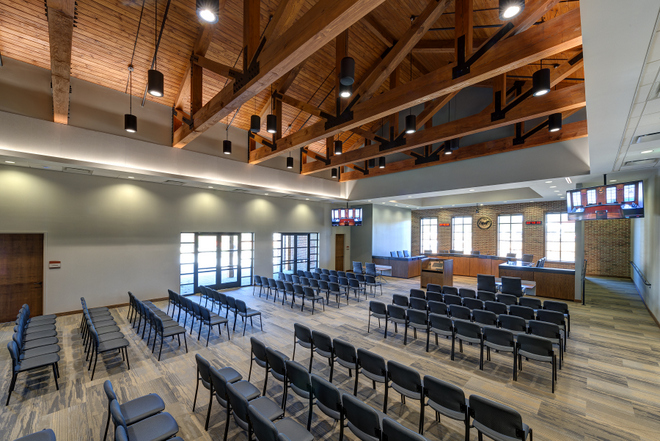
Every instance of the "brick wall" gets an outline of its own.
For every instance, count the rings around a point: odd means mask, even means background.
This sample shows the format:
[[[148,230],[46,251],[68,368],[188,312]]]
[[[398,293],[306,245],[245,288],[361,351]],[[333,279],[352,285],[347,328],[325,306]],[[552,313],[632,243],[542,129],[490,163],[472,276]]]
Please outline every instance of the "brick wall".
[[[421,210],[412,210],[412,240],[411,249],[414,255],[421,254],[420,245],[420,218],[425,217],[438,217],[438,222],[451,224],[452,216],[473,216],[472,235],[473,249],[487,255],[497,255],[497,224],[498,214],[523,214],[523,221],[542,221],[542,225],[523,225],[523,254],[534,254],[534,261],[545,255],[545,212],[564,212],[567,204],[563,201],[548,202],[490,205],[480,206],[478,215],[475,207],[463,207]],[[588,261],[587,274],[618,277],[629,277],[630,243],[630,220],[595,220],[585,222],[585,257]],[[451,250],[451,227],[442,227],[438,226],[438,250]],[[477,227],[477,219],[483,216],[489,217],[493,223],[490,229],[484,230]],[[560,268],[574,268],[574,264],[547,261],[545,266]]]

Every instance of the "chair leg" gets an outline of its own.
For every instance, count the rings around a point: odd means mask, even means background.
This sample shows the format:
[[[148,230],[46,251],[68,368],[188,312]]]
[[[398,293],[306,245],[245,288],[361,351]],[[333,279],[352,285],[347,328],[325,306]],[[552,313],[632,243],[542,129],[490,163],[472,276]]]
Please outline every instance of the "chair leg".
[[[266,371],[265,376],[263,389],[262,396],[266,396],[266,391],[267,387],[269,368],[267,363],[266,367]]]
[[[184,342],[186,350],[186,353],[188,353],[187,341],[186,338],[185,333],[183,334],[184,338]]]
[[[452,336],[452,341],[451,354],[451,358],[452,362],[454,360],[455,350],[455,336]]]
[[[253,352],[251,352],[250,368],[249,369],[248,382],[250,381],[252,369],[254,354],[253,356]]]
[[[108,417],[106,422],[106,426],[104,434],[103,441],[106,441],[108,432],[111,415],[108,408]]]
[[[214,395],[213,389],[213,385],[211,384],[210,392],[209,401],[205,426],[205,430],[208,431],[208,429],[210,417],[212,407],[213,399],[213,393]]]
[[[197,374],[197,382],[195,394],[193,404],[192,412],[195,412],[196,401],[198,393],[199,383],[200,378],[199,371],[198,369]]]
[[[6,405],[6,407],[9,403],[11,395],[14,389],[17,377],[17,375],[15,372],[12,376],[12,378],[8,393],[8,395]]]
[[[385,389],[384,395],[383,412],[385,414],[387,414],[388,393],[388,389],[389,389],[387,381],[387,378],[384,385]]]
[[[128,347],[125,347],[124,350],[126,358],[127,368],[129,371],[130,369],[130,364],[128,354]],[[59,369],[58,367],[58,371],[59,373]]]
[[[404,333],[404,345],[408,344],[407,343],[407,337],[408,325],[406,322]]]
[[[94,364],[90,380],[93,380],[94,375],[97,362],[98,356],[98,351],[96,351],[95,355]]]
[[[231,413],[231,407],[228,402],[227,411],[226,422],[225,426],[224,435],[224,441],[228,440],[227,439],[228,429],[230,421]]]
[[[330,369],[329,382],[332,382],[334,367],[334,359],[332,358],[330,358]]]
[[[162,352],[163,342],[164,339],[161,335],[161,342],[159,350],[158,361],[160,361]],[[184,335],[184,341],[185,339],[185,333]]]
[[[313,355],[314,351],[313,348],[313,344],[311,348],[310,359],[308,372],[311,373],[313,360]]]
[[[356,367],[355,371],[356,373],[355,377],[354,390],[354,396],[357,396],[358,380],[359,372],[359,368]],[[350,369],[349,372],[350,374]]]
[[[513,359],[513,380],[516,381],[517,381],[517,359],[517,352],[514,346]]]
[[[424,396],[422,393],[420,403],[421,403],[420,414],[419,427],[419,431],[420,435],[423,435],[424,425],[424,412],[425,408],[424,401]]]

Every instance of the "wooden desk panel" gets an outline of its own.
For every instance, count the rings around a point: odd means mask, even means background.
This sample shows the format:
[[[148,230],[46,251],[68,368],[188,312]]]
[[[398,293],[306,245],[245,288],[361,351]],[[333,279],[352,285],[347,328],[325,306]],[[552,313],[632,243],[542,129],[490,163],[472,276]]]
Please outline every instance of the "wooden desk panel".
[[[499,277],[518,277],[523,280],[536,281],[536,296],[575,301],[575,272],[568,270],[563,271],[551,268],[537,268],[533,267],[525,268],[506,267],[506,265],[499,266]]]
[[[459,256],[452,256],[454,268],[453,269],[455,275],[466,276],[470,276],[470,262],[471,258],[467,257]]]
[[[405,278],[409,278],[419,276],[421,275],[421,259],[405,258],[392,258],[372,256],[372,263],[379,265],[386,265],[392,267],[392,277]]]
[[[479,274],[483,274],[490,275],[491,273],[491,259],[472,257],[474,258],[468,258],[469,262],[469,276],[475,277]]]

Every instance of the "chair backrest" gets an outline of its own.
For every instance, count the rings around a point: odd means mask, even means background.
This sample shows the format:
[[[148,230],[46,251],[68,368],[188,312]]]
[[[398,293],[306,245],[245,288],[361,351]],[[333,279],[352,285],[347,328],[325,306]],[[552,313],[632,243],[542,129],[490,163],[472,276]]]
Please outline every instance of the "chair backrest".
[[[376,439],[381,439],[381,434],[380,419],[378,413],[371,407],[352,395],[344,393],[342,396],[342,403],[345,415],[348,420],[349,429],[354,427],[365,434]]]
[[[423,394],[423,387],[421,377],[417,370],[393,360],[389,360],[387,363],[387,368],[388,378],[397,386],[408,391],[419,393],[421,398]]]
[[[544,357],[550,356],[554,353],[552,342],[548,338],[529,334],[519,334],[517,338],[517,345],[520,350]]]
[[[418,310],[426,311],[428,309],[428,305],[426,300],[422,298],[417,298],[414,297],[410,298],[410,308]]]
[[[255,275],[254,278],[254,285],[259,286],[263,285],[262,284],[261,277],[259,275]]]
[[[517,304],[517,298],[515,295],[505,294],[500,293],[496,295],[496,300],[501,303],[503,303],[507,305],[513,305]]]
[[[370,275],[365,275],[365,279],[366,283],[371,285],[372,284],[376,285],[376,279],[374,276]]]
[[[509,258],[513,258],[514,260],[517,256],[516,253],[507,253],[506,257]]]
[[[479,256],[480,255],[480,251],[473,251],[475,250],[471,251],[471,255],[475,256]]]
[[[311,374],[311,379],[313,396],[317,399],[317,405],[325,414],[334,418],[333,413],[341,414],[343,408],[342,407],[341,393],[334,384],[315,374]]]
[[[556,324],[543,321],[533,320],[529,320],[528,326],[529,334],[533,335],[547,338],[552,339],[561,339],[561,334],[559,326]]]
[[[452,319],[445,315],[436,314],[432,312],[429,316],[429,322],[430,328],[448,332],[453,332],[454,330]]]
[[[282,280],[293,283],[294,281],[292,275],[293,274],[283,274],[281,273],[283,277],[281,277]]]
[[[330,275],[337,276],[338,278],[338,274],[336,270],[329,270]]]
[[[207,308],[203,307],[200,306],[200,310],[201,316],[204,322],[209,322],[210,320],[210,312]]]
[[[455,304],[450,304],[448,307],[450,316],[455,319],[467,320],[471,320],[471,310],[467,307]]]
[[[481,338],[482,334],[481,328],[478,324],[470,322],[463,320],[454,320],[454,326],[456,330],[456,334],[463,337],[470,338]]]
[[[340,279],[335,275],[329,275],[328,277],[330,282],[338,283],[338,279]]]
[[[360,282],[356,279],[348,279],[349,285],[352,288],[360,288]]]
[[[322,280],[318,280],[318,286],[320,290],[326,291],[329,289],[329,285],[327,281]],[[337,285],[337,289],[338,291],[338,287]]]
[[[347,286],[349,285],[349,281],[347,278],[343,277],[338,277],[337,280],[340,286]]]
[[[480,310],[484,309],[484,304],[481,300],[473,298],[463,298],[463,305],[468,308],[472,310]]]
[[[299,395],[305,398],[309,398],[312,390],[310,375],[307,369],[297,362],[292,360],[286,360],[286,375],[289,381],[292,390]]]
[[[474,421],[473,423],[477,429],[482,428],[486,428],[494,432],[510,439],[519,439],[524,440],[524,432],[522,419],[519,413],[513,409],[491,400],[475,395],[470,395],[469,402],[470,412]]]
[[[388,304],[387,307],[387,311],[390,318],[405,320],[406,320],[406,313],[407,309],[403,307],[396,305],[392,304]]]
[[[309,283],[312,288],[318,289],[319,287],[319,280],[318,280],[314,278],[310,278],[309,280],[308,278]]]
[[[459,296],[463,298],[475,298],[477,297],[476,292],[475,290],[467,288],[459,288]]]
[[[404,296],[405,295],[394,294],[392,298],[392,303],[399,306],[405,307],[407,308],[409,304],[409,300],[408,297]]]
[[[129,441],[128,435],[126,431],[123,426],[119,426],[115,428],[115,441]]]
[[[404,255],[402,251],[398,251],[396,252],[397,254],[396,258],[397,257],[401,258],[404,257]]]
[[[293,284],[293,289],[295,294],[300,296],[304,295],[304,291],[302,286],[298,284]]]
[[[267,361],[266,345],[262,341],[255,337],[250,337],[252,356],[257,359],[266,363]]]
[[[9,351],[12,361],[13,369],[15,370],[17,365],[19,361],[19,356],[18,347],[15,341],[12,340],[8,342],[7,347]]]
[[[300,277],[300,283],[303,287],[310,286],[310,284],[308,278],[304,277]]]
[[[433,292],[442,293],[442,286],[437,284],[429,284],[431,283],[427,284],[427,293],[429,292]]]
[[[463,252],[464,251],[460,250],[451,249],[450,252],[452,254],[463,254]]]
[[[323,273],[323,274],[328,275],[330,274],[329,270],[327,269],[322,269]]]
[[[228,302],[226,294],[218,292],[217,293],[217,298],[221,305],[223,305],[228,306]]]
[[[409,251],[407,250],[403,250],[403,257],[410,257]]]
[[[284,281],[280,280],[276,280],[276,286],[278,290],[282,291],[286,289],[286,284],[292,285],[290,284],[292,283]]]
[[[442,302],[444,303],[443,295],[439,292],[427,291],[426,294],[426,300],[430,302],[433,301],[438,302]]]
[[[353,261],[352,264],[353,272],[361,274],[363,272],[362,263],[363,262],[359,262]]]
[[[451,286],[443,286],[442,291],[444,294],[459,295],[459,290],[457,287]]]
[[[395,251],[390,251],[390,256],[393,257],[397,257],[397,255]]]
[[[432,376],[426,375],[423,380],[424,382],[425,393],[429,400],[451,411],[455,412],[466,413],[467,407],[464,391],[459,387],[451,383],[444,381]]]
[[[330,281],[330,276],[324,273],[320,275],[321,279],[322,280],[326,281]]]
[[[235,300],[236,308],[237,310],[242,313],[246,313],[247,312],[247,308],[246,304],[243,300],[237,299]]]
[[[552,323],[561,326],[565,326],[565,319],[564,315],[560,312],[549,310],[544,310],[542,309],[537,311],[537,320]]]
[[[333,347],[337,358],[342,360],[348,363],[357,363],[357,357],[356,348],[351,344],[341,339],[335,338],[333,341]]]
[[[337,273],[338,277],[346,277],[347,275],[345,271],[342,271],[338,270]]]
[[[520,317],[507,315],[501,313],[498,317],[498,321],[500,324],[501,328],[510,330],[518,333],[522,332],[526,332],[526,324],[524,319]]]
[[[509,315],[516,316],[520,317],[526,320],[535,320],[535,314],[533,309],[528,307],[517,305],[511,305],[509,308]]]
[[[210,376],[212,383],[214,392],[217,400],[222,406],[226,408],[228,403],[228,399],[227,386],[229,383],[219,370],[211,365],[210,370]]]
[[[553,301],[551,300],[547,300],[543,302],[543,309],[555,311],[560,312],[564,314],[568,314],[569,313],[568,304],[564,302]]]
[[[477,298],[483,301],[496,301],[496,293],[488,291],[479,290],[478,292],[477,290]]]
[[[473,317],[475,322],[483,325],[492,326],[497,326],[497,315],[491,311],[479,310],[472,310]]]
[[[298,269],[297,272],[296,272],[299,277],[303,277],[305,275],[305,271],[301,269]]]
[[[117,400],[113,400],[110,404],[110,411],[112,418],[116,428],[121,427],[127,431],[127,425],[124,417],[121,411],[120,406]]]
[[[226,296],[226,298],[227,304],[230,309],[235,310],[236,308],[236,300],[234,297],[230,296]]]
[[[529,263],[533,262],[533,254],[523,254],[522,257],[522,261],[525,262]]]
[[[386,363],[383,357],[375,353],[366,350],[358,347],[357,352],[357,356],[358,364],[365,370],[375,375],[380,376],[387,378],[387,370]]]
[[[274,278],[269,278],[268,281],[269,287],[277,289],[277,280],[273,279]]]
[[[195,354],[197,369],[202,380],[207,384],[211,384],[210,370],[211,366],[209,362],[205,358],[198,354]]]
[[[286,361],[290,359],[282,353],[270,347],[266,347],[266,351],[267,361],[269,366],[271,370],[282,376],[286,376]]]
[[[336,293],[340,292],[340,288],[338,283],[334,282],[325,282],[328,284],[328,288],[330,292]]]
[[[315,347],[321,351],[327,352],[333,355],[334,351],[332,343],[332,338],[328,335],[322,332],[317,331],[313,330],[312,333],[312,339]]]
[[[519,305],[529,307],[537,310],[542,309],[542,301],[539,299],[532,297],[522,297],[518,299],[518,303]]]
[[[233,411],[234,416],[237,421],[243,423],[243,425],[247,425],[249,420],[248,410],[249,404],[245,397],[234,385],[230,383],[226,383],[226,389],[229,402]]]
[[[513,348],[515,345],[515,336],[511,331],[494,327],[487,326],[483,328],[483,334],[484,340],[492,344],[500,346]]]
[[[495,281],[495,276],[491,275],[477,274],[477,290],[489,291],[490,292],[497,292]]]
[[[429,301],[428,303],[429,311],[436,314],[447,315],[448,310],[447,306],[444,302],[434,301]]]
[[[376,265],[373,263],[366,263],[365,266],[365,273],[369,275],[376,276],[377,272],[376,271]]]
[[[316,297],[314,289],[310,286],[303,286],[303,288],[304,296],[309,299],[313,299]]]
[[[321,273],[315,272],[313,274],[314,279],[319,280],[323,279],[321,277]]]
[[[486,311],[490,311],[498,315],[504,315],[508,314],[508,310],[506,305],[502,303],[494,301],[486,301],[485,300],[484,305]]]
[[[255,407],[251,405],[248,405],[248,413],[250,422],[255,436],[258,441],[277,441],[278,433],[278,429],[270,419],[266,417]]]
[[[462,299],[460,296],[451,294],[444,294],[443,296],[444,302],[448,305],[453,305],[451,304],[458,305],[462,305]]]
[[[382,421],[382,441],[426,441],[427,438],[407,428],[391,418],[385,417]]]
[[[372,313],[386,315],[387,313],[387,308],[385,304],[381,302],[375,301],[370,301],[369,304],[369,311]]]
[[[295,285],[300,283],[300,277],[298,275],[292,274],[291,277],[292,283]]]
[[[501,279],[502,283],[501,292],[505,294],[511,294],[520,297],[523,295],[521,278],[517,277],[504,277],[504,275]]]
[[[310,328],[304,325],[298,323],[294,323],[294,329],[295,337],[299,340],[306,343],[312,343],[312,334]]]
[[[345,277],[349,279],[349,280],[354,279],[358,280],[357,279],[358,274],[351,272],[347,273],[346,273]],[[363,277],[363,275],[361,274],[358,275],[361,277]]]
[[[293,284],[289,282],[285,282],[283,283],[284,287],[284,291],[288,293],[293,293],[294,291]]]
[[[410,291],[410,295],[408,295],[412,298],[417,298],[426,299],[426,294],[423,290],[419,289],[411,288]]]
[[[426,326],[428,324],[427,315],[427,311],[425,310],[410,309],[406,311],[409,322],[414,324]]]

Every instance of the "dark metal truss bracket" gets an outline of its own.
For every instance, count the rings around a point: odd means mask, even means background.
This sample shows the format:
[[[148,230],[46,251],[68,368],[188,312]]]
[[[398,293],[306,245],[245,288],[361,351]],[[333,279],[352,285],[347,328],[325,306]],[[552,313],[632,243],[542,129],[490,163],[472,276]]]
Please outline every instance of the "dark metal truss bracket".
[[[513,27],[513,24],[509,22],[504,26],[501,27],[498,32],[476,51],[472,55],[467,61],[465,58],[465,35],[460,36],[457,41],[458,49],[457,58],[458,56],[457,64],[453,69],[453,80],[469,73],[471,65],[481,58],[484,54],[505,36],[506,36]]]

